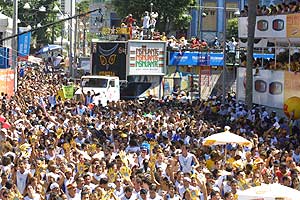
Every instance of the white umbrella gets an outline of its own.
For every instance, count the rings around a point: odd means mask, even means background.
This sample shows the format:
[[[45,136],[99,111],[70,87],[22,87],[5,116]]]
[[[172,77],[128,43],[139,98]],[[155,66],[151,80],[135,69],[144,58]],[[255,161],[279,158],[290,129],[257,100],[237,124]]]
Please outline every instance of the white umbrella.
[[[251,147],[252,145],[252,143],[248,140],[240,136],[230,132],[229,129],[228,129],[223,132],[211,135],[212,136],[209,136],[203,140],[203,145],[205,146],[220,145],[235,144],[239,144],[239,145]],[[225,146],[225,157],[224,155],[225,160],[224,160],[226,163],[227,155],[227,149]]]
[[[238,194],[238,200],[252,200],[256,199],[269,200],[295,200],[299,200],[300,198],[300,191],[275,183],[277,184],[264,184],[260,186],[253,187],[243,191],[239,191]]]
[[[226,131],[220,133],[214,134],[210,136],[209,136],[203,140],[203,145],[207,146],[218,145],[234,144],[238,144],[243,146],[247,146],[251,147],[252,145],[252,143],[248,140],[240,136],[230,132],[231,131]]]

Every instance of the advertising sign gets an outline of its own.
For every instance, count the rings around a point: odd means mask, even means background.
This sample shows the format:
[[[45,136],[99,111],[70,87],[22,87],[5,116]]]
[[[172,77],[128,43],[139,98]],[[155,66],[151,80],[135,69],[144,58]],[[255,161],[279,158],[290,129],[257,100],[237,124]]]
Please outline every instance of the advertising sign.
[[[203,86],[209,87],[210,86],[211,78],[211,68],[209,67],[203,67],[205,68],[201,68],[200,75],[200,85]]]
[[[0,69],[4,69],[8,68],[8,48],[4,47],[0,47]]]
[[[166,61],[166,44],[165,42],[157,41],[129,41],[128,44],[129,54],[128,75],[164,75],[165,71]]]
[[[288,14],[286,19],[287,21],[286,20],[287,26],[287,37],[290,38],[300,38],[300,29],[299,25],[300,21],[300,14]]]
[[[0,93],[4,92],[2,93],[8,94],[8,96],[12,96],[14,91],[14,70],[8,69],[0,69]]]
[[[285,71],[284,84],[285,88],[284,89],[284,100],[286,100],[291,97],[296,96],[296,97],[300,97],[300,74],[298,73],[293,72]]]
[[[290,14],[286,14],[288,15],[281,15],[261,16],[257,16],[256,20],[255,33],[255,38],[286,38],[288,34],[288,29],[287,19]],[[246,17],[239,17],[238,21],[238,25],[239,29],[238,32],[239,38],[247,38],[248,36],[248,18]]]
[[[223,53],[210,53],[210,58],[209,65],[212,66],[223,66],[224,62],[224,58]]]
[[[118,76],[120,80],[126,80],[126,43],[124,42],[97,42],[92,44],[92,75],[101,75]]]
[[[72,85],[68,86],[63,86],[62,90],[63,88],[63,92],[64,96],[66,99],[70,99],[73,98],[74,94],[74,86]]]
[[[284,75],[284,71],[261,70],[255,74],[255,70],[253,70],[253,103],[264,105],[270,107],[282,108],[284,100],[285,79]],[[245,101],[246,79],[246,68],[238,68],[237,87],[238,95],[238,100]]]
[[[171,65],[176,65],[176,66],[180,65],[184,65],[201,66],[205,66],[209,65],[209,53],[207,52],[170,52],[169,56],[169,60],[168,64]]]
[[[27,60],[27,58],[30,52],[31,33],[32,32],[28,32],[18,36],[18,55],[20,60]],[[27,30],[27,28],[25,27],[20,27],[19,29],[19,33],[21,33]]]

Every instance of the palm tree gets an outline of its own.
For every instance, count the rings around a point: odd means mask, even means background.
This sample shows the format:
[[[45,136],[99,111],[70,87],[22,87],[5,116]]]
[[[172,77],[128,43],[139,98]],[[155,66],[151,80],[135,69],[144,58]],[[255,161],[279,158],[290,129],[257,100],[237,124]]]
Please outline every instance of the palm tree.
[[[256,5],[258,5],[259,1],[260,0],[251,0],[249,1],[248,2],[248,35],[247,54],[247,60],[246,79],[246,94],[245,101],[248,108],[249,109],[253,108],[252,107],[253,99],[253,71],[252,73],[253,67],[253,57],[254,39],[255,35],[256,15]]]

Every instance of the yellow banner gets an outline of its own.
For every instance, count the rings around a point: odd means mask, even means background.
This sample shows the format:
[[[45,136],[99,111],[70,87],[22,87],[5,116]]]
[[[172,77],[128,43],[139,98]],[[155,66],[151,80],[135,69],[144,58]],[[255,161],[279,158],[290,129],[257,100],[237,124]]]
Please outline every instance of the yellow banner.
[[[129,35],[130,33],[130,28],[126,27],[120,27],[114,28],[104,27],[99,31],[104,35]]]
[[[287,16],[287,20],[286,18],[287,22],[286,31],[288,39],[289,38],[300,38],[300,14],[298,13],[294,14],[288,14]]]
[[[66,99],[70,99],[73,98],[74,94],[74,86],[73,85],[71,86],[63,86],[63,92],[64,96]]]

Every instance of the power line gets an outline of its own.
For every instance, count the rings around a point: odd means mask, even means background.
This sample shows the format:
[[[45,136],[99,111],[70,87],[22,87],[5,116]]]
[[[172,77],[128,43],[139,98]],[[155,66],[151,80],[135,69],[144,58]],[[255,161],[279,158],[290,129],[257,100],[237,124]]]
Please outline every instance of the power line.
[[[52,22],[48,24],[26,31],[4,38],[0,40],[0,43],[7,40],[12,39],[19,36],[30,32],[34,32],[41,29],[53,26],[53,25],[69,20],[71,20],[78,17],[84,16],[91,13],[99,11],[101,11],[101,8],[99,8],[94,10],[93,10],[83,13],[69,17],[58,21]]]

